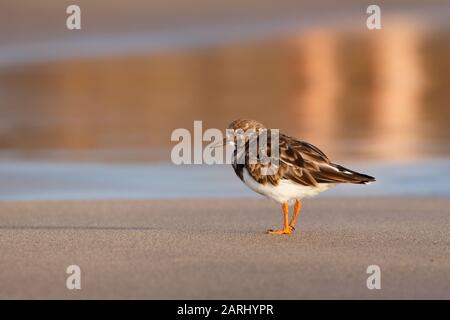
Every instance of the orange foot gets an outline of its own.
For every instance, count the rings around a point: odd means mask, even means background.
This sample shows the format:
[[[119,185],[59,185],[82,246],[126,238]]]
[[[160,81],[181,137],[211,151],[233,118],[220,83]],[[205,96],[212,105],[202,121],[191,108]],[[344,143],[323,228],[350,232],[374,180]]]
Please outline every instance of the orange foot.
[[[267,230],[267,233],[270,234],[291,234],[295,228],[291,227],[293,226],[288,226],[290,227],[280,230],[273,230],[271,229]]]

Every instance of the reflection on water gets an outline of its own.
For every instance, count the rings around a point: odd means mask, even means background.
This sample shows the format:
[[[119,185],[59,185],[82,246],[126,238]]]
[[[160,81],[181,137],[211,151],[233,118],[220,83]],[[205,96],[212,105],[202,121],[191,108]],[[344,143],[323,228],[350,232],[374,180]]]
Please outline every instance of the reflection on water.
[[[86,152],[100,150],[128,150],[121,155],[123,159],[132,160],[141,156],[143,150],[163,150],[150,153],[148,157],[169,160],[170,134],[176,127],[192,128],[194,120],[203,120],[205,128],[214,127],[225,128],[232,119],[245,117],[257,119],[269,126],[316,144],[335,158],[409,159],[450,154],[448,123],[450,119],[450,33],[446,30],[430,31],[405,22],[396,24],[376,33],[359,33],[335,30],[313,30],[294,37],[228,46],[132,57],[76,60],[0,70],[0,150],[28,152],[55,150],[70,150]]]
[[[408,28],[401,25],[385,33],[384,37],[377,37],[373,42],[373,46],[375,63],[378,67],[374,69],[375,86],[377,87],[373,94],[373,106],[378,110],[373,114],[375,127],[379,129],[374,132],[373,140],[376,145],[385,146],[388,150],[399,150],[400,154],[391,153],[393,157],[401,157],[416,158],[421,155],[420,145],[424,143],[422,134],[420,110],[426,76],[420,52],[420,46],[423,41],[421,32],[412,25]]]

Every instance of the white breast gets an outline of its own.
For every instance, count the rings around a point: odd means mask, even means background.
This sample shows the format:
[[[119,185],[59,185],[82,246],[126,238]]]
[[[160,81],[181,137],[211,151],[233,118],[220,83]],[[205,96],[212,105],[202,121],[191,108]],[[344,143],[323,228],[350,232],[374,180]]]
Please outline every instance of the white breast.
[[[287,202],[291,202],[297,199],[301,199],[307,197],[311,197],[316,195],[328,189],[330,186],[329,184],[321,183],[316,187],[312,187],[301,185],[290,180],[283,179],[279,181],[279,184],[275,186],[268,183],[264,185],[257,183],[244,167],[243,174],[243,179],[245,184],[251,189],[256,192],[276,201],[280,203]]]

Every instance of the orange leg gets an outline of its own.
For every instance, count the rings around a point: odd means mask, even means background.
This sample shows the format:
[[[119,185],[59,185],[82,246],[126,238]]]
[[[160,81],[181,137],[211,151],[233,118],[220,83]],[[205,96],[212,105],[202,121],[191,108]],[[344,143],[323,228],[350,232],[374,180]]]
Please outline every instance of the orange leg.
[[[289,227],[293,230],[295,230],[295,225],[297,217],[300,211],[302,206],[301,201],[297,199],[295,203],[293,215],[289,224]]]
[[[284,217],[283,229],[279,230],[273,230],[271,229],[267,231],[270,234],[291,234],[293,229],[291,229],[288,223],[288,221],[289,207],[287,202],[286,202],[282,204],[282,206]]]

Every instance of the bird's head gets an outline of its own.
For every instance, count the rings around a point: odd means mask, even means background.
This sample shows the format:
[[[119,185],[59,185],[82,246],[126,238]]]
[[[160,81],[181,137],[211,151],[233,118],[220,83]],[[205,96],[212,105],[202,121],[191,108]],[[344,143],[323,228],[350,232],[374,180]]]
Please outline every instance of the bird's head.
[[[229,144],[235,146],[238,139],[243,139],[248,142],[249,137],[246,133],[253,131],[258,134],[259,130],[265,129],[265,126],[259,122],[255,120],[245,119],[238,119],[233,121],[229,125],[227,129],[227,136],[223,140],[213,145],[214,148],[223,146]]]
[[[255,120],[243,119],[238,119],[233,121],[229,124],[228,129],[236,130],[240,129],[244,131],[244,132],[248,130],[256,130],[265,129],[264,125],[259,122]]]

